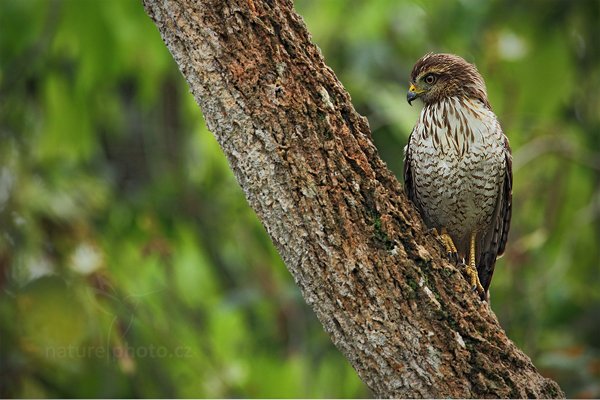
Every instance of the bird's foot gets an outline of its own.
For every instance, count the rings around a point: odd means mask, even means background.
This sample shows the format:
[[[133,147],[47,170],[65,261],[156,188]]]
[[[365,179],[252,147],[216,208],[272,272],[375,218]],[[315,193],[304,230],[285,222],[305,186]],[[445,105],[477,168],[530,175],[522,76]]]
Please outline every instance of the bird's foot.
[[[476,233],[472,231],[470,239],[469,264],[463,269],[468,279],[471,286],[472,290],[477,291],[481,299],[486,299],[485,291],[481,283],[478,275],[478,271],[476,265],[475,251]]]
[[[458,256],[458,252],[456,247],[452,239],[448,233],[447,233],[446,229],[442,228],[441,234],[438,236],[444,245],[447,253],[448,258],[453,264],[458,265],[459,260]],[[437,230],[434,230],[436,233],[437,234]]]
[[[469,283],[472,290],[477,291],[481,298],[484,294],[484,289],[480,282],[477,270],[475,266],[470,264],[467,265],[463,264],[464,266],[463,271]]]

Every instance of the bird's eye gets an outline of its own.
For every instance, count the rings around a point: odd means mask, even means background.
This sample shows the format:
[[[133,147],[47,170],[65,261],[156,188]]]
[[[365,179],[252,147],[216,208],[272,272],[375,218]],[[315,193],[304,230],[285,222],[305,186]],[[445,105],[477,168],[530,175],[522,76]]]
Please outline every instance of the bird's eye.
[[[434,74],[428,74],[423,78],[424,82],[430,85],[434,84],[436,82],[437,78]]]

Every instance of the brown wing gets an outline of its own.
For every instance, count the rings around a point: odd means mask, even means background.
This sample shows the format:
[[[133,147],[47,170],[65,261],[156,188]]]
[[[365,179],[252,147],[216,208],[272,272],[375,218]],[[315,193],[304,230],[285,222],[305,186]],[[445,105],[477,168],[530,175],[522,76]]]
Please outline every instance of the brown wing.
[[[512,183],[513,179],[512,172],[512,161],[511,150],[507,139],[505,145],[505,157],[506,163],[504,188],[503,209],[500,215],[503,218],[502,223],[502,234],[500,237],[499,246],[497,256],[500,256],[504,253],[507,241],[511,218],[512,210]]]
[[[404,183],[406,192],[409,199],[417,208],[420,214],[423,215],[419,208],[414,186],[414,181],[413,172],[411,168],[411,159],[412,155],[411,146],[411,140],[413,139],[414,129],[409,137],[408,142],[405,148],[404,155],[404,165],[403,171]]]
[[[505,161],[504,182],[498,197],[493,220],[491,228],[483,238],[478,266],[478,275],[485,292],[487,293],[492,278],[497,257],[501,256],[504,252],[506,245],[510,224],[512,208],[512,158],[509,144],[505,137]]]

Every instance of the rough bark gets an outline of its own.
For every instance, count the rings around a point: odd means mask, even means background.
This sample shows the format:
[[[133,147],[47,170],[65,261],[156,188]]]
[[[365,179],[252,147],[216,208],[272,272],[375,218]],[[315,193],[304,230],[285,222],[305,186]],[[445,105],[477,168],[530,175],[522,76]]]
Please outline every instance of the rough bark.
[[[526,355],[508,339],[490,308],[471,291],[461,273],[444,259],[440,244],[426,232],[396,178],[377,155],[366,119],[355,112],[348,95],[311,40],[304,23],[288,0],[143,0],[148,13],[154,21],[202,109],[208,126],[222,147],[251,207],[256,211],[305,298],[340,351],[344,354],[377,397],[562,397],[558,384],[541,376]]]

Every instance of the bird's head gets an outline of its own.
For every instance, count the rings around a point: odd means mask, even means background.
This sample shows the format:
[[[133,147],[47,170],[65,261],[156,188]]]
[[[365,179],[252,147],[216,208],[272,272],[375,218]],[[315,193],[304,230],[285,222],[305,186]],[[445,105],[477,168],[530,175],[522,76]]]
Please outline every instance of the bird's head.
[[[483,79],[474,65],[469,63],[462,58],[452,54],[436,53],[428,53],[416,62],[410,75],[410,87],[407,94],[407,100],[410,105],[415,99],[419,98],[426,104],[433,104],[445,98],[456,96],[477,99],[488,105],[486,89]]]

